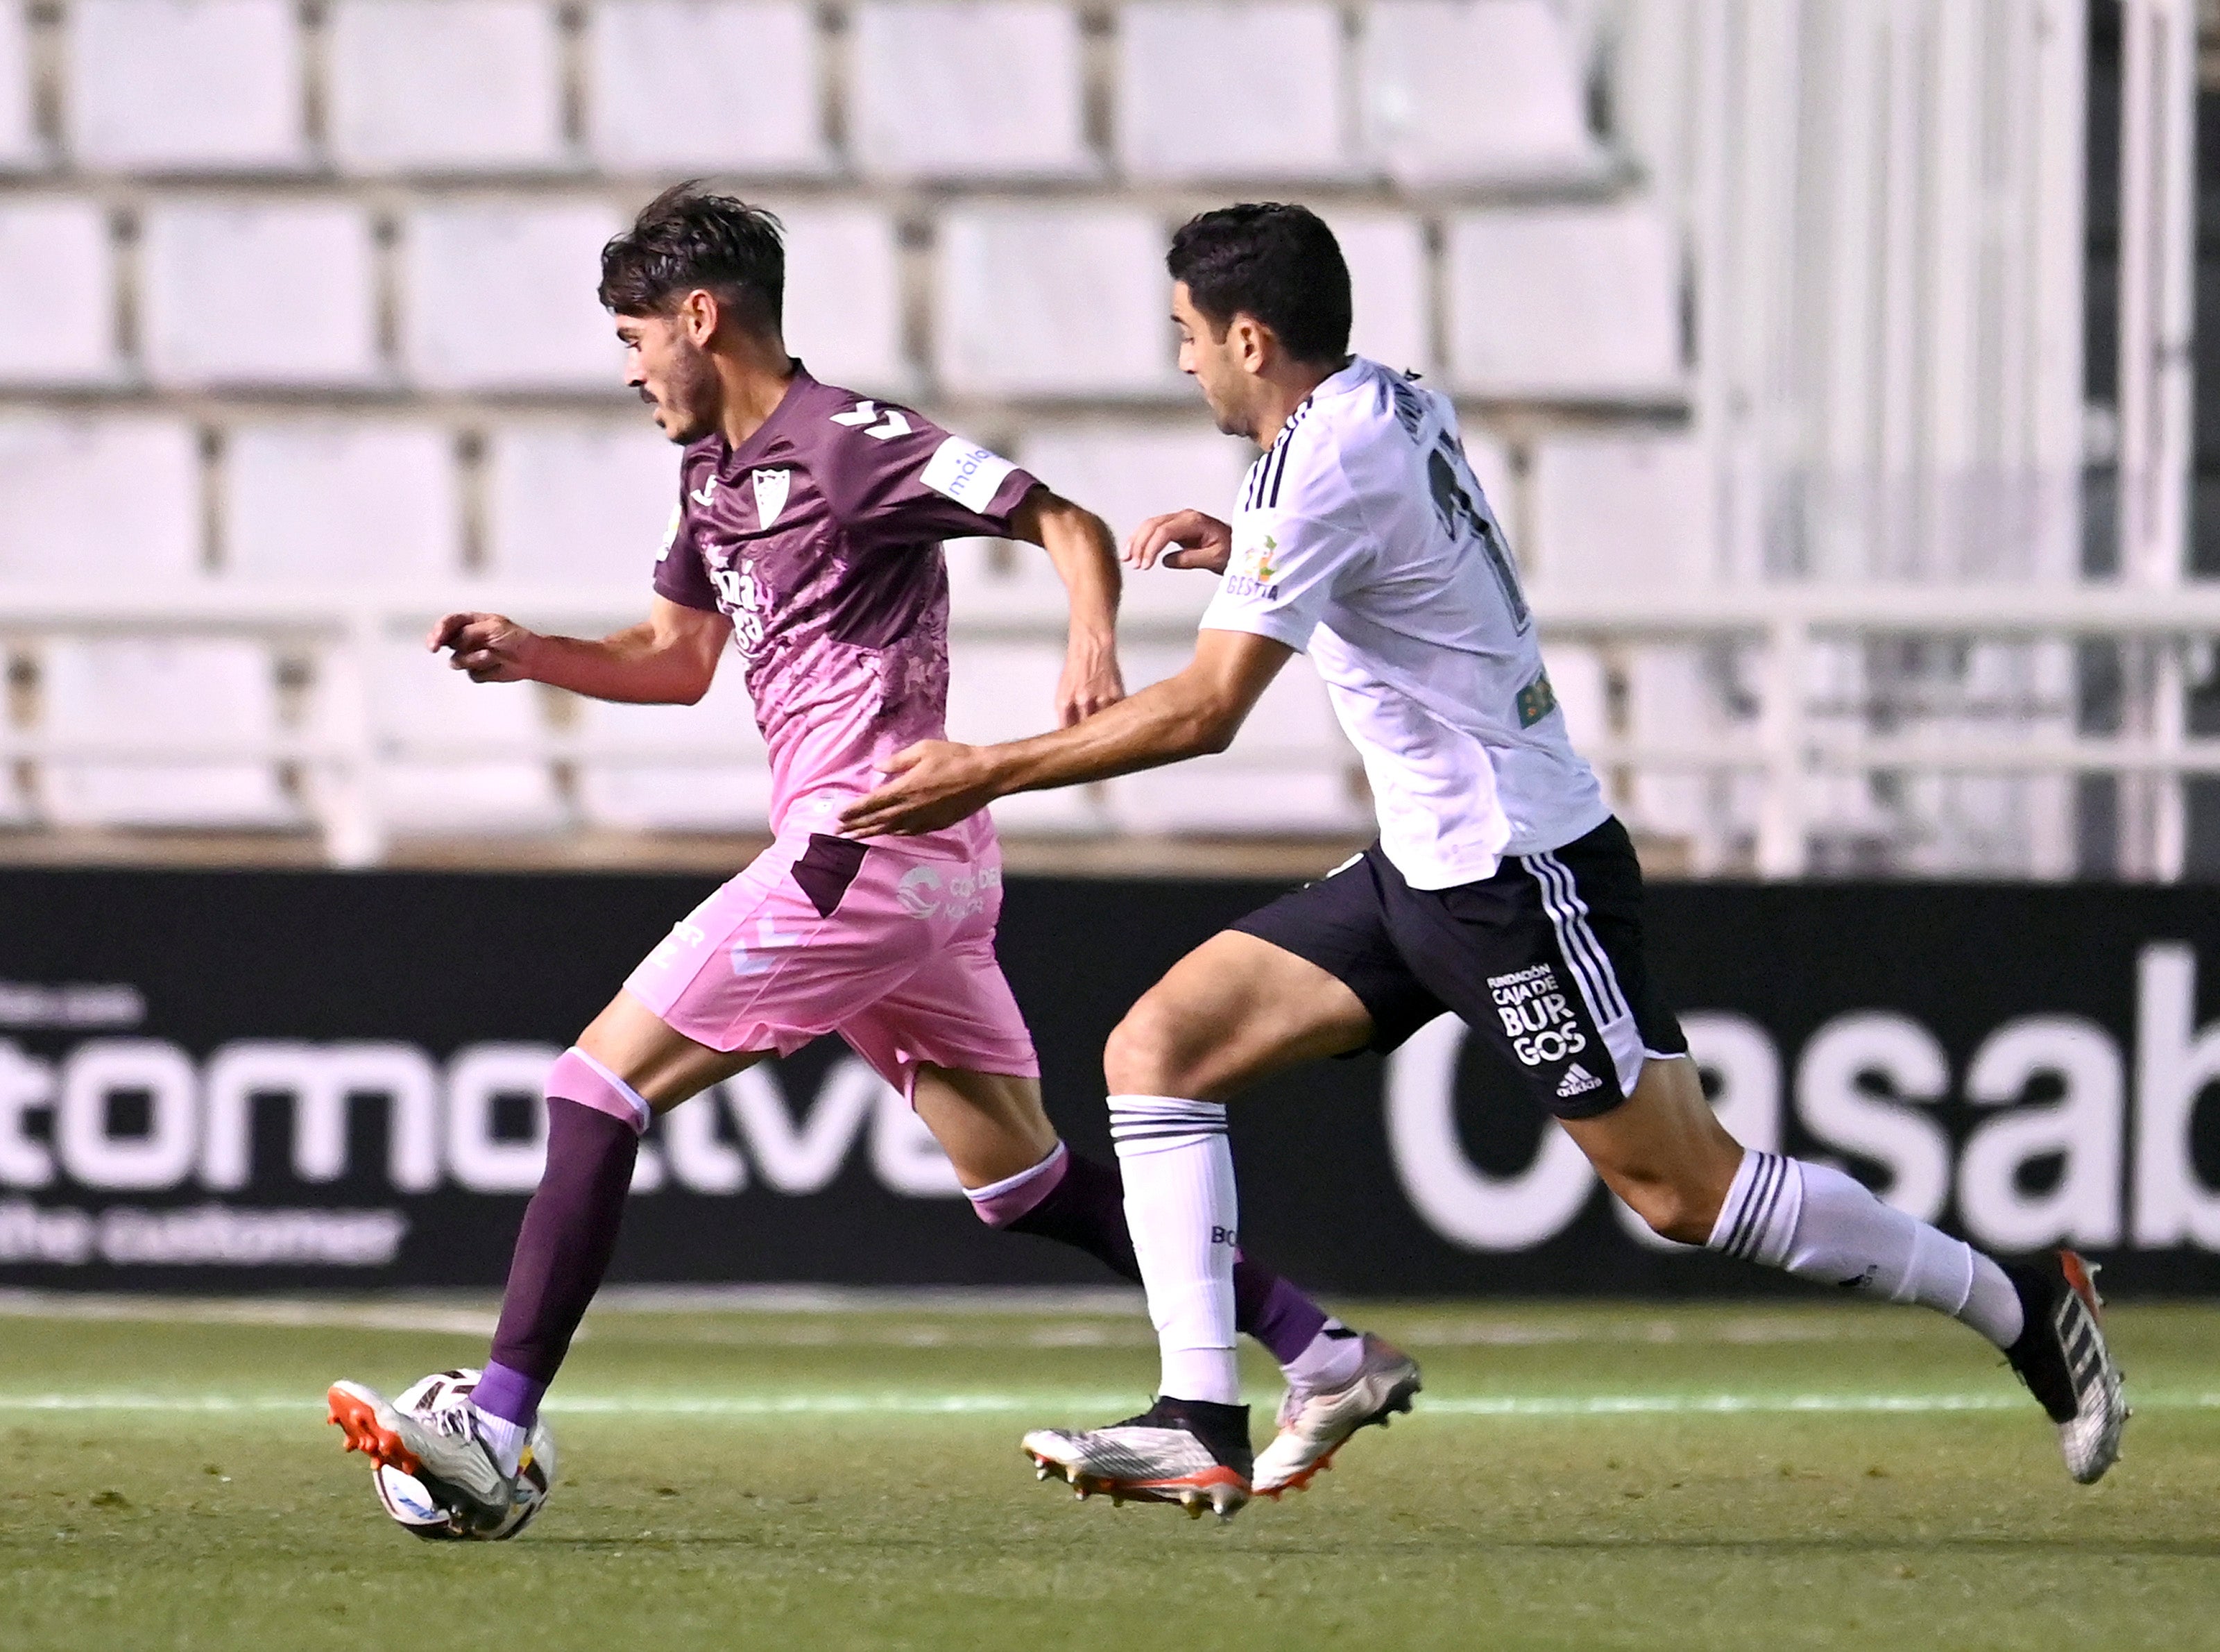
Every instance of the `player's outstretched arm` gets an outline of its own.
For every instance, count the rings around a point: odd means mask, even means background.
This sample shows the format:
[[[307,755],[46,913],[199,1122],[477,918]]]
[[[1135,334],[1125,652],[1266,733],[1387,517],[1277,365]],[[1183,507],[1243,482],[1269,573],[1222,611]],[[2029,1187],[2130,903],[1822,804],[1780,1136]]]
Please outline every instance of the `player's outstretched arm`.
[[[684,606],[658,595],[653,598],[650,617],[643,623],[598,640],[538,634],[502,615],[476,613],[449,614],[434,625],[427,639],[430,651],[451,650],[451,664],[480,683],[535,680],[597,699],[648,703],[695,703],[708,691],[732,624],[721,613]]]
[[[1012,793],[1061,787],[1119,775],[1225,750],[1258,699],[1294,651],[1273,639],[1242,632],[1212,630],[1200,632],[1194,657],[1182,671],[1070,727],[1018,742],[983,747],[932,740],[907,748],[887,762],[885,784],[842,813],[845,836],[911,835],[940,829]]]
[[[1056,691],[1057,726],[1066,727],[1124,699],[1125,692],[1116,656],[1116,619],[1121,578],[1113,536],[1101,518],[1043,486],[1031,490],[1010,518],[1009,531],[1015,538],[1045,548],[1067,589],[1070,613],[1067,658]]]

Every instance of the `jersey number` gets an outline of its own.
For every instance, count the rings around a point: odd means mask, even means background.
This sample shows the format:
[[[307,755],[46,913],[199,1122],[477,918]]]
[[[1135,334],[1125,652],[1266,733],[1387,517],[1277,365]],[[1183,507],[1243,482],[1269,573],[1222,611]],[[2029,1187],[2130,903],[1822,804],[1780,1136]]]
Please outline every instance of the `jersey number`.
[[[1508,549],[1491,516],[1475,502],[1481,491],[1461,451],[1444,436],[1428,457],[1428,473],[1433,502],[1445,529],[1454,537],[1461,533],[1477,539],[1487,559],[1513,620],[1516,632],[1523,635],[1531,627],[1531,616]]]

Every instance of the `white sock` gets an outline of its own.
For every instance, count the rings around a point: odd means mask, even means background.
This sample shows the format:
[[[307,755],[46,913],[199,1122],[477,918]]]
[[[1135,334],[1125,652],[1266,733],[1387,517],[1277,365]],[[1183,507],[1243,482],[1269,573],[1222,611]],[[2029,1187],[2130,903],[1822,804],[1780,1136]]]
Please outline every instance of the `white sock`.
[[[1239,1403],[1232,1270],[1238,1242],[1238,1202],[1223,1104],[1146,1095],[1114,1095],[1108,1099],[1113,1141],[1119,1158],[1128,1223],[1161,1348],[1163,1395],[1225,1404]]]
[[[479,1438],[488,1445],[502,1473],[512,1478],[518,1473],[528,1432],[527,1427],[490,1413],[471,1404],[472,1420]]]
[[[1339,1387],[1355,1377],[1363,1361],[1363,1341],[1362,1334],[1330,1317],[1306,1348],[1282,1368],[1291,1386],[1314,1388]]]
[[[1706,1244],[1708,1248],[1825,1283],[1936,1308],[1974,1329],[2001,1349],[2017,1341],[2023,1327],[2023,1310],[2011,1281],[1993,1260],[1936,1228],[1882,1202],[1855,1180],[1837,1170],[1780,1155],[1747,1151]]]

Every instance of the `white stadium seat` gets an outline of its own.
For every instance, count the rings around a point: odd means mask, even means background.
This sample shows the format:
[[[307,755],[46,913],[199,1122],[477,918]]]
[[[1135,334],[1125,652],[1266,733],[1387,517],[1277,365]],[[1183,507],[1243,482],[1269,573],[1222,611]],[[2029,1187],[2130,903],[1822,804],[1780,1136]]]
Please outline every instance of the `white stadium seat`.
[[[381,755],[371,801],[387,828],[402,834],[535,833],[558,830],[571,820],[550,765],[538,687],[529,683],[477,684],[417,644],[396,642],[380,649],[366,684],[352,656],[335,653],[322,661],[317,694],[317,719],[326,735],[345,740],[366,718]]]
[[[358,173],[469,172],[559,167],[568,161],[562,129],[560,42],[556,7],[536,0],[335,0],[329,26],[329,128],[332,155],[343,170]]]
[[[1612,737],[1607,673],[1602,658],[1594,648],[1580,644],[1551,642],[1544,647],[1545,667],[1568,735],[1576,748],[1584,751]]]
[[[621,385],[621,354],[608,316],[596,299],[601,246],[623,226],[614,209],[585,202],[546,205],[487,200],[417,209],[408,219],[404,250],[403,356],[412,378],[423,386],[444,390],[619,390]]]
[[[1683,395],[1680,256],[1674,233],[1659,212],[1638,200],[1605,204],[1505,208],[1467,214],[1453,219],[1450,234],[1450,347],[1456,383],[1461,390],[1496,397],[1658,401]]]
[[[722,658],[709,693],[695,706],[643,705],[581,700],[575,706],[581,750],[577,781],[581,815],[588,824],[624,830],[671,832],[767,831],[772,785],[768,757],[745,684],[745,662],[729,649]]]
[[[1028,435],[1018,457],[1048,487],[1104,517],[1122,548],[1132,532],[1150,516],[1192,507],[1224,519],[1229,517],[1256,448],[1243,439],[1219,435],[1205,426],[1163,427],[1087,425]],[[1129,617],[1192,621],[1199,618],[1217,588],[1217,579],[1203,572],[1159,568],[1126,571],[1121,611]],[[1046,573],[1059,619],[1065,611],[1062,588],[1051,570]],[[1018,555],[1045,564],[1045,553],[1025,545]]]
[[[631,0],[593,8],[586,23],[590,63],[586,120],[589,146],[598,166],[614,173],[708,171],[808,175],[830,165],[821,108],[820,47],[811,8],[783,0]]]
[[[951,650],[948,725],[951,739],[970,743],[994,743],[1033,736],[1056,728],[1055,693],[1064,660],[1064,649],[1056,642],[958,641]],[[1107,826],[1099,786],[1088,785],[1017,795],[997,801],[989,810],[999,829],[1020,834],[1064,835],[1101,832]]]
[[[193,428],[179,421],[140,415],[99,417],[10,415],[0,421],[0,578],[55,582],[128,576],[153,583],[194,577],[202,568],[202,489],[198,441]]]
[[[1088,175],[1095,169],[1083,132],[1082,50],[1078,12],[1058,0],[910,0],[858,6],[851,12],[850,145],[856,164],[866,175],[891,178],[1063,178]]]
[[[943,387],[956,393],[1063,398],[1088,396],[1163,396],[1179,390],[1162,263],[1166,240],[1161,225],[1148,212],[1124,208],[988,206],[953,209],[941,221],[935,340],[936,365]]]
[[[65,11],[67,146],[79,168],[122,172],[290,170],[307,163],[300,9],[292,0],[78,0]]]
[[[862,391],[906,397],[918,380],[905,350],[901,259],[896,226],[889,214],[864,205],[806,205],[778,211],[786,233],[788,280],[784,302],[784,335],[789,347],[820,381]]]
[[[1520,511],[1520,491],[1510,449],[1500,438],[1477,424],[1464,421],[1460,439],[1469,464],[1501,527],[1511,540],[1512,551],[1523,570],[1533,565],[1521,540],[1524,518]]]
[[[1340,729],[1324,687],[1306,658],[1297,656],[1275,677],[1226,753],[1114,778],[1103,783],[1109,810],[1121,829],[1148,834],[1269,835],[1338,832],[1362,830],[1372,820],[1368,802],[1357,782],[1358,762]],[[1191,645],[1144,645],[1123,651],[1126,687],[1133,691],[1175,673],[1193,657]]]
[[[376,252],[369,218],[353,205],[335,202],[245,202],[206,198],[168,203],[148,209],[144,221],[142,351],[150,379],[165,385],[365,385],[379,380]]]
[[[117,376],[115,258],[107,210],[97,202],[62,196],[19,196],[0,204],[0,383],[99,386],[112,383]]]
[[[1634,741],[1683,747],[1729,739],[1737,732],[1715,654],[1690,645],[1647,645],[1629,650],[1626,659],[1628,733]],[[1689,839],[1699,870],[1718,867],[1736,839],[1750,837],[1756,825],[1757,782],[1752,775],[1654,767],[1637,770],[1627,817],[1637,830]]]
[[[11,762],[0,761],[0,828],[19,828],[35,825],[36,818],[31,794],[16,764]]]
[[[41,649],[40,689],[41,732],[54,739],[129,739],[159,746],[201,741],[266,741],[279,731],[277,682],[271,657],[261,645],[231,639],[62,639]],[[228,757],[196,759],[51,759],[42,765],[40,780],[46,816],[58,825],[76,826],[271,828],[299,825],[301,817],[270,763]]]
[[[1699,440],[1679,433],[1624,433],[1551,438],[1534,448],[1529,476],[1533,543],[1523,548],[1539,585],[1582,589],[1682,586],[1706,583],[1716,576],[1712,477]]]
[[[1315,0],[1140,1],[1119,11],[1117,154],[1126,173],[1138,179],[1188,182],[1341,177],[1351,170],[1344,146],[1346,100],[1339,9]],[[1229,67],[1237,65],[1240,88],[1271,88],[1270,97],[1228,96]]]
[[[597,590],[633,590],[641,613],[646,612],[653,568],[679,496],[678,450],[649,423],[643,410],[632,422],[520,422],[496,429],[488,447],[486,571],[504,580],[587,586]]]
[[[1353,299],[1352,350],[1393,368],[1428,373],[1434,366],[1429,265],[1424,226],[1418,219],[1397,215],[1331,210],[1324,215],[1340,245],[1350,274]]]
[[[233,577],[275,582],[366,583],[452,580],[459,571],[461,513],[452,433],[440,427],[412,421],[313,420],[264,421],[234,427],[229,433],[225,452],[224,568]]]
[[[1587,68],[1576,59],[1563,9],[1549,0],[1381,0],[1366,9],[1361,64],[1363,125],[1371,154],[1381,169],[1404,185],[1579,178],[1597,173],[1603,158],[1587,126]]]
[[[0,8],[0,172],[34,168],[44,163],[46,157],[34,118],[27,8],[18,4]]]

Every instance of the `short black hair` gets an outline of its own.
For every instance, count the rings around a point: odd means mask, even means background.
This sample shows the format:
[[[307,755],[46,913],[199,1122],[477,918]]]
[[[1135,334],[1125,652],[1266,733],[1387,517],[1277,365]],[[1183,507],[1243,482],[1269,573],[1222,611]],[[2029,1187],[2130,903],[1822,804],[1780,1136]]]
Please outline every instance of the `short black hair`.
[[[694,289],[707,290],[720,299],[740,326],[754,332],[775,332],[782,323],[785,262],[781,224],[773,214],[735,198],[708,192],[697,179],[664,190],[642,209],[630,228],[608,242],[602,251],[601,303],[617,315],[644,315],[661,313]]]
[[[1347,265],[1331,230],[1314,213],[1299,205],[1270,203],[1238,204],[1200,214],[1175,234],[1166,264],[1174,280],[1187,284],[1192,302],[1221,335],[1237,315],[1244,313],[1267,327],[1295,358],[1311,364],[1338,364],[1347,356],[1352,313],[1351,287]]]

